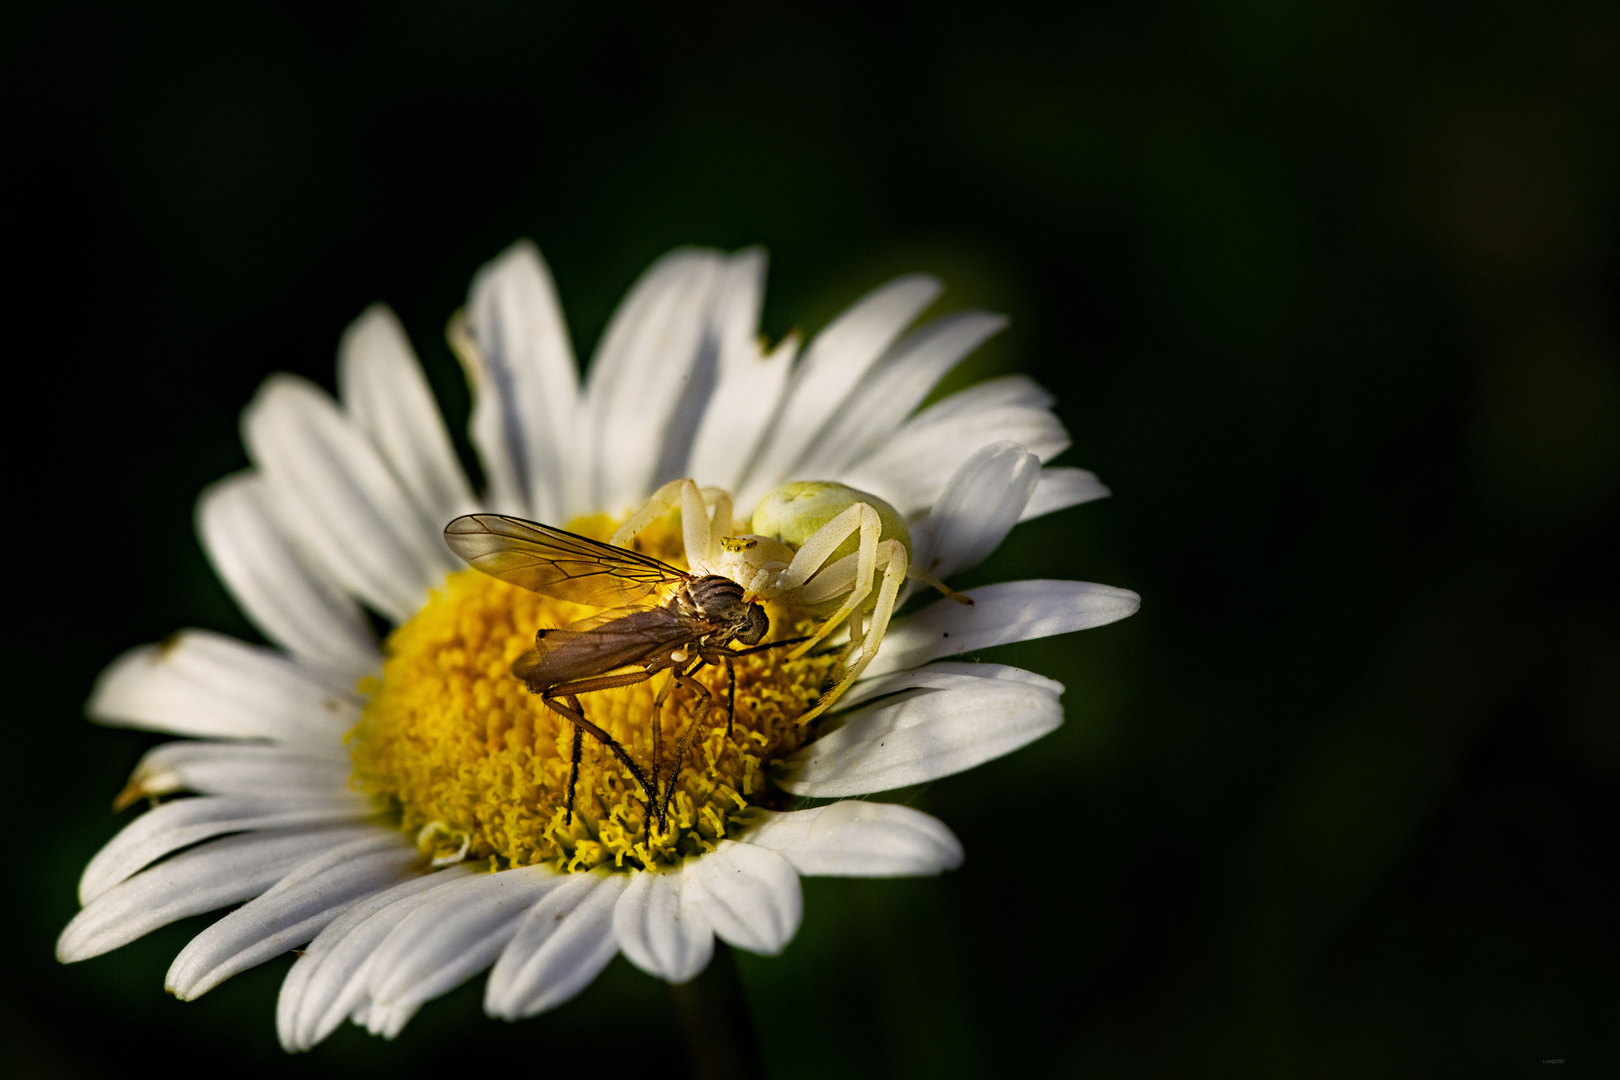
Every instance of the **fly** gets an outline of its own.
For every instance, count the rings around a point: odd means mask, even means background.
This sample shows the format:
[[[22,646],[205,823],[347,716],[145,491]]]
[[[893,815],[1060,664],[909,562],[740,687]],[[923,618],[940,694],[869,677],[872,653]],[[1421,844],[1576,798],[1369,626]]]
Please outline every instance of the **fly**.
[[[735,702],[735,659],[805,639],[761,643],[771,628],[764,607],[747,599],[743,586],[721,575],[692,575],[652,557],[535,522],[497,514],[473,514],[454,519],[443,531],[447,545],[470,565],[508,583],[551,597],[608,609],[568,627],[538,630],[534,646],[516,660],[511,671],[548,707],[574,723],[566,818],[570,824],[584,736],[587,731],[618,759],[643,790],[658,828],[664,831],[674,784],[694,734],[714,704],[713,695],[692,676],[705,665],[724,665],[728,673],[727,732],[731,734]],[[655,721],[652,781],[618,741],[586,717],[578,695],[642,683],[665,669],[672,677],[654,701],[654,717],[672,685],[679,684],[695,694],[700,706],[680,736],[667,779],[660,785],[662,726]]]

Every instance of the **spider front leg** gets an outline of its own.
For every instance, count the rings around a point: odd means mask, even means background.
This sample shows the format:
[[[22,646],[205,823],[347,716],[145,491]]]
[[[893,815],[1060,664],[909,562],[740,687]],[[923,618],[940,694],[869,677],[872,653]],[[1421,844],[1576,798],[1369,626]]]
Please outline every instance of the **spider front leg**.
[[[836,612],[822,623],[810,637],[789,655],[789,659],[799,659],[854,613],[871,593],[876,573],[882,522],[876,510],[867,503],[858,503],[845,509],[810,536],[797,552],[788,568],[778,580],[777,587],[785,593],[798,588],[806,594],[817,593],[817,582],[810,578],[850,536],[858,531],[859,537],[849,594]],[[841,580],[843,559],[826,569]]]
[[[752,529],[794,552],[789,564],[760,595],[802,609],[819,611],[834,603],[838,607],[790,657],[799,658],[842,625],[850,632],[837,671],[837,683],[800,722],[808,721],[827,709],[864,670],[876,654],[908,579],[936,588],[955,601],[971,605],[971,599],[949,589],[933,575],[915,571],[910,564],[910,533],[903,516],[879,497],[831,481],[797,481],[780,485],[764,495],[752,513]],[[854,552],[835,559],[839,551],[854,546]]]
[[[609,542],[614,546],[628,548],[636,537],[654,521],[678,508],[681,513],[683,542],[689,569],[694,573],[704,572],[700,567],[712,564],[719,558],[719,541],[734,532],[733,508],[730,495],[719,488],[699,489],[692,479],[680,479],[665,484],[615,531]]]
[[[818,703],[795,721],[801,725],[809,722],[829,708],[861,674],[875,656],[889,624],[902,586],[906,578],[909,559],[905,546],[895,539],[878,544],[874,561],[883,565],[882,582],[864,634],[857,637],[857,627],[852,624],[850,644],[846,647],[841,663],[843,670],[838,683],[822,695]],[[859,657],[851,662],[858,644]]]

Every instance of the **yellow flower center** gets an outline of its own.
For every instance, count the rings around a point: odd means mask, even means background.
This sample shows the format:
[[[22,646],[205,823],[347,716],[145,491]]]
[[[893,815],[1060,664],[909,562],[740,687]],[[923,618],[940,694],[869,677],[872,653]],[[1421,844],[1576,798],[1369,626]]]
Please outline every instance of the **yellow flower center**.
[[[488,858],[498,868],[546,864],[560,870],[648,867],[702,854],[743,823],[746,810],[782,798],[768,783],[768,766],[801,746],[809,733],[795,722],[824,690],[834,657],[787,659],[788,647],[736,659],[734,696],[724,667],[704,667],[695,675],[714,703],[701,718],[699,695],[678,685],[668,689],[661,707],[654,703],[672,676],[667,671],[634,685],[580,695],[583,714],[619,742],[663,798],[671,783],[668,828],[649,832],[648,794],[608,748],[586,733],[570,822],[566,800],[575,727],[511,673],[512,662],[534,645],[536,630],[576,622],[597,610],[527,591],[471,569],[452,573],[417,615],[389,635],[382,675],[360,685],[369,700],[350,738],[356,785],[388,806],[424,851],[441,862]],[[639,548],[674,565],[684,566],[678,523],[666,520],[642,533]],[[573,522],[568,530],[605,540],[614,524],[602,517]],[[774,639],[792,636],[791,613],[770,609]],[[689,747],[676,769],[675,749],[693,721]],[[729,732],[727,702],[734,698]]]

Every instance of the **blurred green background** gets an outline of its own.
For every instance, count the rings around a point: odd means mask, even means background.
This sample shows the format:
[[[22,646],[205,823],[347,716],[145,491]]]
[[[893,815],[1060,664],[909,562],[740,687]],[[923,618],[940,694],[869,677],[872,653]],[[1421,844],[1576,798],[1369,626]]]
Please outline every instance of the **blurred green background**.
[[[963,837],[966,866],[937,881],[807,881],[804,929],[780,959],[740,958],[771,1076],[1520,1076],[1555,1058],[1585,1075],[1620,1075],[1620,891],[1610,877],[1620,799],[1620,619],[1614,580],[1620,464],[1620,8],[1610,3],[1170,2],[1073,5],[1061,13],[1006,5],[388,5],[8,6],[0,38],[6,115],[11,601],[5,658],[8,858],[0,1027],[8,1076],[114,1077],[153,1067],[173,1074],[429,1077],[491,1066],[677,1076],[686,1068],[665,987],[619,961],[572,1005],[517,1026],[481,1017],[482,979],[427,1007],[394,1044],[346,1028],[310,1055],[289,1059],[274,1045],[273,1004],[286,957],[182,1005],[161,990],[169,959],[209,920],[191,919],[100,959],[62,969],[51,957],[82,864],[120,826],[108,804],[151,737],[90,726],[81,708],[96,672],[123,649],[192,625],[255,636],[210,573],[192,533],[192,503],[203,485],[245,464],[236,418],[267,373],[291,369],[330,387],[338,334],[372,300],[394,305],[458,428],[468,399],[442,334],[475,269],[519,236],[534,237],[550,261],[582,357],[641,268],[676,243],[770,247],[767,332],[813,328],[895,272],[929,270],[950,286],[935,311],[980,305],[1011,314],[1012,327],[963,366],[954,384],[1025,369],[1054,389],[1076,445],[1060,461],[1096,469],[1117,497],[1026,525],[971,580],[1068,576],[1138,589],[1142,612],[1109,628],[984,653],[1064,681],[1067,725],[1018,754],[912,794]]]

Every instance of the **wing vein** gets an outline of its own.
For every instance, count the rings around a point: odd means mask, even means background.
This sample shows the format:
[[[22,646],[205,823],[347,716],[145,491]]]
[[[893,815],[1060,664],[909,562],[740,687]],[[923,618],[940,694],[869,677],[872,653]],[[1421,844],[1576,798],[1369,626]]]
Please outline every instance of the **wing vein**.
[[[650,556],[624,548],[619,548],[553,527],[503,515],[475,514],[454,519],[444,530],[447,545],[473,567],[516,586],[561,599],[597,606],[619,606],[645,600],[666,586],[690,578],[685,572]]]

